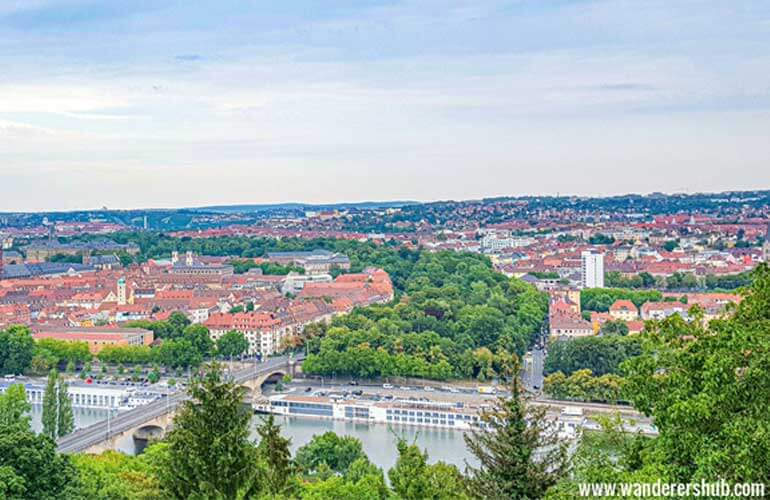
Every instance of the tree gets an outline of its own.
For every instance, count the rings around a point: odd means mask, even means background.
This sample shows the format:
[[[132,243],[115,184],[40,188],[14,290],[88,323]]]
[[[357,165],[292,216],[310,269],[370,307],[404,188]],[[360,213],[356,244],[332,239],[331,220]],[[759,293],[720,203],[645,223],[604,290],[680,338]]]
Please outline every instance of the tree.
[[[208,329],[202,325],[197,324],[195,325],[191,325],[185,328],[183,332],[183,339],[188,340],[203,359],[210,356],[213,349],[213,342],[210,338]]]
[[[629,330],[628,326],[626,322],[621,320],[615,321],[608,321],[601,325],[600,332],[601,330],[602,335],[609,336],[623,336],[628,335]]]
[[[179,339],[174,339],[164,340],[158,351],[158,358],[163,365],[174,368],[181,368],[194,367],[200,365],[203,360],[199,350],[193,344],[189,339],[183,338]]]
[[[412,376],[442,380],[454,377],[476,377],[487,378],[495,376],[494,354],[503,350],[523,354],[539,333],[547,315],[548,297],[522,281],[508,278],[494,271],[487,257],[446,252],[420,253],[415,263],[413,253],[398,250],[396,260],[405,270],[387,266],[402,274],[403,289],[409,293],[409,300],[397,304],[368,306],[334,319],[328,328],[306,328],[303,333],[309,354],[303,365],[304,372],[325,375],[346,374],[358,377],[391,376]]]
[[[654,483],[658,481],[666,481],[666,477],[661,471],[652,469],[635,469],[639,454],[651,451],[649,446],[654,440],[644,436],[630,434],[624,431],[623,420],[618,413],[610,416],[594,416],[595,420],[601,427],[601,431],[587,431],[583,433],[571,461],[572,465],[570,474],[553,487],[549,489],[545,497],[548,500],[573,500],[582,496],[580,491],[581,485],[595,483],[612,484],[627,483],[631,484]]]
[[[129,456],[120,452],[110,450],[98,455],[88,454],[78,454],[72,455],[72,460],[81,477],[83,497],[92,500],[152,500],[160,498],[166,498],[162,491],[160,481],[157,475],[157,465],[148,460],[148,456],[153,455],[158,445],[152,445],[140,456]]]
[[[642,281],[642,286],[645,288],[649,288],[654,286],[655,284],[655,278],[648,272],[641,272],[639,275]]]
[[[609,373],[619,373],[621,364],[626,360],[640,354],[642,350],[640,336],[608,336],[590,337],[553,342],[550,346],[548,356],[545,361],[544,372],[550,374],[560,371],[567,375],[582,369],[590,369],[593,374],[600,376]]]
[[[5,393],[0,395],[0,428],[6,427],[17,424],[21,424],[25,427],[29,427],[29,418],[28,414],[31,408],[26,398],[26,392],[24,386],[20,384],[13,384],[7,388]]]
[[[469,467],[469,488],[474,494],[484,498],[531,498],[541,498],[549,487],[553,485],[566,470],[567,464],[566,446],[559,440],[555,422],[547,418],[545,408],[526,405],[521,396],[522,391],[518,377],[519,369],[518,357],[513,359],[511,373],[511,397],[499,397],[492,409],[482,413],[481,419],[488,429],[475,428],[464,436],[469,449],[481,465],[477,468]],[[540,456],[536,459],[534,454],[539,449]]]
[[[593,245],[607,245],[611,244],[615,242],[615,237],[605,235],[601,233],[593,234],[589,239],[589,243]]]
[[[5,394],[0,395],[0,498],[18,499],[29,498],[61,499],[80,498],[78,476],[66,456],[57,454],[54,441],[44,434],[37,435],[31,431],[28,414],[29,408],[24,387],[17,383],[8,388]]]
[[[43,400],[43,410],[42,417],[43,433],[52,439],[56,439],[70,433],[74,428],[74,419],[70,400],[67,391],[67,385],[65,381],[61,379],[54,368],[49,374]]]
[[[167,321],[171,331],[170,337],[175,338],[183,335],[184,329],[192,323],[184,313],[177,311],[171,313]]]
[[[606,374],[595,377],[589,369],[575,370],[568,378],[560,371],[545,377],[543,389],[551,398],[562,400],[572,400],[617,403],[621,398],[625,380],[620,376],[612,374]]]
[[[37,498],[55,500],[69,500],[75,498],[81,498],[79,477],[68,456],[57,454],[55,442],[46,435],[37,435],[27,427],[20,424],[0,427],[0,499],[4,493],[8,499]]]
[[[259,464],[255,446],[249,439],[249,423],[252,415],[243,407],[241,392],[233,382],[224,379],[221,367],[212,364],[201,378],[194,381],[189,390],[191,399],[184,402],[174,421],[174,427],[168,437],[168,459],[163,464],[161,473],[164,488],[173,498],[247,498],[254,495],[260,490],[258,480]]]
[[[689,482],[707,478],[719,477],[729,482],[770,482],[770,418],[767,411],[767,402],[770,398],[770,270],[765,263],[754,270],[752,284],[730,317],[705,323],[697,312],[692,322],[686,322],[676,315],[653,325],[650,332],[646,333],[643,354],[626,362],[626,393],[636,408],[654,418],[661,435],[650,443],[651,450],[644,454],[637,468],[652,468],[676,482]]]
[[[216,348],[218,355],[225,357],[236,357],[248,351],[249,344],[243,333],[233,330],[222,335],[216,342]]]
[[[0,498],[5,499],[19,499],[24,498],[24,494],[26,489],[24,478],[16,474],[15,470],[9,466],[0,466]]]
[[[34,352],[34,343],[29,328],[21,326],[12,326],[5,331],[0,330],[0,371],[3,374],[21,374],[30,367]]]
[[[264,419],[262,424],[256,429],[260,438],[256,453],[264,465],[260,475],[264,492],[269,495],[278,496],[290,495],[297,487],[294,476],[296,468],[289,449],[290,440],[280,435],[280,427],[275,424],[272,413]]]
[[[57,424],[57,434],[59,437],[64,436],[70,433],[74,430],[74,417],[72,409],[72,404],[68,394],[68,385],[64,380],[59,379],[57,387],[58,393]]]
[[[379,473],[371,474],[357,480],[355,480],[345,477],[334,476],[322,481],[304,483],[301,498],[304,500],[358,500],[363,499],[372,500],[379,499],[384,500],[389,498],[387,487],[384,482],[383,476],[381,470]]]
[[[42,419],[41,417],[43,434],[54,440],[58,437],[58,406],[57,383],[58,374],[55,369],[52,369],[49,374],[43,400]]]
[[[296,462],[305,472],[314,473],[320,464],[326,464],[335,472],[345,475],[353,462],[360,458],[365,457],[360,440],[350,436],[340,436],[330,431],[323,434],[314,436],[311,441],[297,450],[296,457]]]
[[[397,446],[399,457],[395,465],[388,473],[394,491],[399,499],[410,500],[420,500],[424,499],[443,500],[465,499],[469,498],[462,476],[455,466],[440,462],[429,466],[427,462],[428,457],[427,452],[422,452],[415,444],[409,445],[402,439],[398,439]]]

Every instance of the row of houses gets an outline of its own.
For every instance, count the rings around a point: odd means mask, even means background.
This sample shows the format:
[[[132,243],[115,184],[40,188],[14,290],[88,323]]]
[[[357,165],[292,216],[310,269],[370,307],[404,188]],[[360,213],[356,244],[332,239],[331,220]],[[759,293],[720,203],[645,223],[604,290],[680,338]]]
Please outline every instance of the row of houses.
[[[697,306],[705,323],[721,317],[727,309],[729,304],[741,302],[740,296],[726,293],[714,293],[666,294],[664,301],[648,301],[638,307],[632,301],[624,299],[616,300],[609,308],[607,312],[592,311],[588,320],[583,317],[580,305],[580,296],[577,290],[556,289],[550,292],[549,323],[550,336],[557,339],[566,339],[600,334],[603,325],[610,321],[626,323],[629,335],[643,332],[646,321],[661,320],[677,314],[687,321],[692,320],[693,307]]]

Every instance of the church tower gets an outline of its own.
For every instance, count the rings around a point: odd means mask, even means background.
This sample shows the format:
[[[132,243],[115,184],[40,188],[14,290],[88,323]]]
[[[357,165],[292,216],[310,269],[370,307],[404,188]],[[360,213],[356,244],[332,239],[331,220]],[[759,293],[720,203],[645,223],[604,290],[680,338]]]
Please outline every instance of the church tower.
[[[127,305],[127,291],[126,282],[125,278],[120,278],[117,283],[117,301],[118,305]]]

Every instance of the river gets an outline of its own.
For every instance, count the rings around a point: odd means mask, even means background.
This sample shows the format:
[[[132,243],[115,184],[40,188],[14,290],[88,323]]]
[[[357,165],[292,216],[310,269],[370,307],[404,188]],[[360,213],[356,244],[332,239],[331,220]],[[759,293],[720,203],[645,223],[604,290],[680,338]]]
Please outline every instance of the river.
[[[473,465],[475,461],[466,448],[462,431],[443,429],[430,429],[411,426],[392,426],[381,424],[361,424],[341,421],[321,420],[293,417],[276,416],[276,421],[281,425],[283,434],[291,439],[291,448],[293,452],[306,443],[315,435],[329,431],[358,438],[362,443],[364,451],[372,462],[386,471],[394,465],[397,459],[396,441],[398,436],[405,438],[409,443],[414,442],[423,450],[427,450],[430,463],[441,461],[456,465],[464,471],[466,460]],[[107,410],[73,408],[77,428],[87,426],[107,418]],[[33,429],[39,432],[41,428],[42,407],[34,404],[31,412]],[[136,451],[132,438],[127,438],[119,442],[118,450],[133,455]],[[259,424],[261,416],[256,414],[252,422],[253,429]]]

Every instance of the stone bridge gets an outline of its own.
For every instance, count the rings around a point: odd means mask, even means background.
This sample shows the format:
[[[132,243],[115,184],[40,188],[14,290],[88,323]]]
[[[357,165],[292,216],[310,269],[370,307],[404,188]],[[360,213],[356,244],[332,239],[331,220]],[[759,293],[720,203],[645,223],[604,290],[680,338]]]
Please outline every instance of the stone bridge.
[[[161,439],[169,429],[173,422],[173,418],[178,408],[188,397],[185,391],[179,391],[154,402],[120,413],[109,419],[78,430],[58,440],[58,451],[67,453],[76,452],[97,453],[116,448],[119,443],[130,437],[138,448],[142,449],[150,440]],[[233,380],[244,388],[244,401],[249,404],[261,398],[261,388],[266,383],[275,383],[286,375],[294,376],[297,366],[295,360],[290,357],[271,358],[265,362],[231,373]]]

